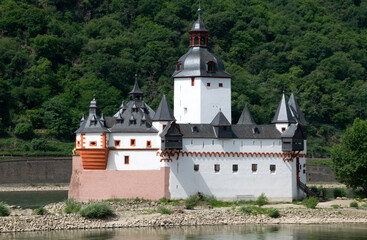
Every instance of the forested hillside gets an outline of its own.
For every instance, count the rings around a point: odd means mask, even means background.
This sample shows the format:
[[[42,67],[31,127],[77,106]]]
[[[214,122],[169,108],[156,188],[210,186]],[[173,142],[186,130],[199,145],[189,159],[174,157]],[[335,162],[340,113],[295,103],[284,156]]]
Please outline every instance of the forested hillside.
[[[187,51],[189,42],[188,31],[197,17],[198,0],[43,0],[1,0],[0,5],[0,128],[5,136],[13,135],[31,138],[35,129],[38,137],[72,140],[82,114],[87,112],[94,91],[101,110],[105,115],[113,115],[117,110],[122,100],[126,100],[134,82],[134,75],[137,70],[140,85],[145,94],[145,100],[155,110],[164,91],[172,104],[173,97],[173,82],[172,75],[177,59]],[[308,129],[310,155],[326,154],[327,147],[336,142],[339,134],[358,117],[363,119],[367,118],[367,84],[366,80],[367,56],[367,2],[360,0],[274,0],[270,1],[250,0],[201,0],[202,18],[210,32],[210,50],[223,60],[227,71],[233,75],[232,90],[233,122],[236,122],[245,104],[249,102],[249,107],[257,123],[270,123],[283,91],[289,96],[292,89],[309,124]]]

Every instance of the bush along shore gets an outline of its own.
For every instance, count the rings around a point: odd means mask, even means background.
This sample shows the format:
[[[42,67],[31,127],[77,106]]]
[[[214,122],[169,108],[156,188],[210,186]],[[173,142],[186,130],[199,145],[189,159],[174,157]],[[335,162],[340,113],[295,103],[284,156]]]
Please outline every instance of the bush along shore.
[[[302,224],[339,223],[367,223],[367,199],[334,200],[317,204],[317,199],[310,199],[300,202],[273,204],[269,204],[265,195],[261,195],[255,202],[226,202],[217,200],[213,196],[195,195],[185,200],[172,200],[163,198],[158,201],[154,201],[139,199],[112,199],[100,202],[80,203],[72,199],[62,202],[50,204],[35,210],[21,208],[0,203],[0,232],[46,231],[55,230],[110,228],[155,227],[210,225],[263,224]]]

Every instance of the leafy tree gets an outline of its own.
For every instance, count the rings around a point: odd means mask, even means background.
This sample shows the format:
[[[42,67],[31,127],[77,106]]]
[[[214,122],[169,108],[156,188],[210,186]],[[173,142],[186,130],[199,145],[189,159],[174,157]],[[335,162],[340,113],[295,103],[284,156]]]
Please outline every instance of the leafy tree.
[[[17,124],[14,130],[14,134],[18,137],[25,139],[31,139],[34,135],[33,128],[31,124],[29,123],[20,123],[18,124]]]
[[[337,178],[348,186],[354,188],[362,188],[365,193],[367,193],[367,154],[366,156],[367,148],[367,120],[362,120],[357,118],[355,119],[352,127],[348,128],[341,138],[340,144],[333,147],[331,156],[333,163],[333,169]]]

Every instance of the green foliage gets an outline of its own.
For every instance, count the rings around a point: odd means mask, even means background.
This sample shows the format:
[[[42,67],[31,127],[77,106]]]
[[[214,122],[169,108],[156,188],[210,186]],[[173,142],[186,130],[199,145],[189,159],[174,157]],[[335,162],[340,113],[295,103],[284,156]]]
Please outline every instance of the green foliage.
[[[33,150],[47,151],[49,148],[46,140],[41,138],[40,139],[34,138],[33,140],[32,138],[31,145]]]
[[[31,139],[34,135],[33,128],[31,124],[29,123],[20,123],[18,124],[17,124],[14,130],[14,134],[18,137],[24,139]]]
[[[35,214],[38,215],[46,215],[50,212],[46,211],[48,210],[46,209],[42,206],[43,207],[40,207],[36,209],[35,210]]]
[[[352,127],[348,128],[341,138],[340,144],[333,147],[332,155],[333,167],[334,172],[338,180],[350,187],[355,189],[360,187],[367,194],[367,180],[366,176],[367,168],[367,158],[366,154],[367,148],[367,120],[362,120],[357,118],[354,122]]]
[[[0,202],[0,217],[7,216],[11,215],[10,214],[10,210],[4,202]]]
[[[333,207],[331,208],[337,209],[341,207],[342,206],[338,204],[334,204],[330,206]]]
[[[276,218],[280,217],[280,214],[278,209],[274,208],[269,208],[268,211],[267,215],[272,218]]]
[[[333,191],[334,198],[341,197],[346,197],[347,193],[345,188],[335,188]]]
[[[257,205],[261,207],[262,206],[268,204],[268,199],[265,195],[265,193],[262,193],[257,199],[255,202]]]
[[[102,219],[114,215],[114,211],[105,203],[92,203],[87,206],[79,211],[80,215],[84,217],[91,218]]]
[[[358,208],[359,206],[357,202],[354,201],[350,203],[350,207],[354,208]]]
[[[158,213],[163,214],[168,214],[168,215],[172,213],[173,212],[169,209],[164,207],[159,207],[157,210]]]
[[[309,197],[307,198],[302,201],[302,205],[306,206],[308,208],[315,209],[318,203],[319,202],[317,198],[313,197]]]
[[[71,213],[75,213],[79,212],[80,208],[81,210],[82,205],[81,203],[76,201],[76,200],[72,198],[65,201],[65,203],[66,205],[64,209],[64,212],[68,214]]]
[[[198,194],[194,194],[196,195],[192,195],[185,200],[185,209],[190,209],[188,210],[194,209],[195,205],[196,207],[200,201],[200,198]]]

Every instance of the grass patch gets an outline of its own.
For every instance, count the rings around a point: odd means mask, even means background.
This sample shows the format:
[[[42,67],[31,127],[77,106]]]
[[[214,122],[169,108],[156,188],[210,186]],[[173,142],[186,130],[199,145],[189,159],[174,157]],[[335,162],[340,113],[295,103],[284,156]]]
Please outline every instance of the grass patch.
[[[165,197],[163,197],[157,201],[165,205],[170,204],[174,206],[178,205],[180,201],[181,200],[173,199],[169,199]]]
[[[82,204],[81,203],[76,201],[76,200],[72,198],[70,199],[69,199],[65,201],[66,207],[65,206],[64,212],[68,214],[71,213],[75,213],[79,212],[82,206]]]
[[[36,209],[34,210],[36,211],[34,211],[36,215],[46,215],[50,213],[46,210],[48,209],[46,209],[42,206],[43,207],[40,207]]]
[[[330,206],[333,207],[331,208],[337,209],[341,207],[342,206],[338,204],[334,204]]]
[[[169,209],[164,207],[159,207],[157,210],[158,213],[163,214],[168,214],[168,215],[172,213],[173,212]]]
[[[302,205],[306,206],[308,208],[315,209],[318,203],[318,199],[314,197],[309,197],[307,198],[302,201]]]
[[[265,193],[262,193],[257,199],[255,202],[256,204],[257,205],[261,207],[262,206],[268,204],[268,199],[265,195]]]
[[[216,199],[215,196],[211,195],[205,195],[197,193],[197,194],[191,196],[185,200],[185,208],[188,209],[194,209],[195,206],[200,205],[205,205],[218,208],[221,207],[231,207],[237,205],[238,205],[238,203],[230,201],[221,201]]]
[[[105,203],[92,203],[87,206],[79,211],[80,215],[84,217],[91,218],[102,219],[114,215],[114,211]]]
[[[4,202],[0,202],[0,217],[7,216],[11,215],[10,214],[10,210]]]
[[[354,201],[350,203],[350,207],[354,208],[358,208],[359,206],[357,202]]]
[[[307,165],[318,166],[327,166],[331,167],[332,165],[332,160],[311,160],[307,159],[306,162]]]
[[[363,208],[367,208],[367,204],[362,204],[361,207]]]
[[[252,215],[256,216],[259,214],[264,214],[270,216],[268,217],[276,218],[280,217],[280,214],[278,209],[274,208],[263,208],[252,205],[245,205],[239,208],[240,213],[241,212],[248,215]]]
[[[131,199],[118,198],[114,198],[112,199],[107,199],[102,201],[105,202],[111,202],[115,203],[122,202],[127,202],[131,200]]]

